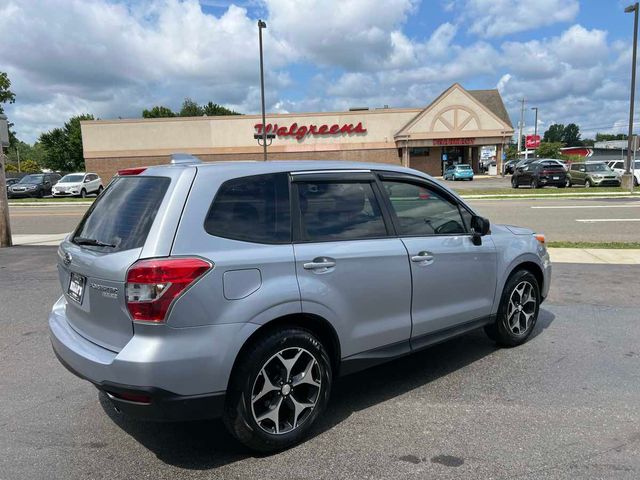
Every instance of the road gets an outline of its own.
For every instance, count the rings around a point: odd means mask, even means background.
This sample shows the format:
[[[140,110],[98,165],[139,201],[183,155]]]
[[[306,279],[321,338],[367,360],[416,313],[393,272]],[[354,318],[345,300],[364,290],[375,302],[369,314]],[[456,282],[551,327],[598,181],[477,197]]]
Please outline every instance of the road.
[[[640,237],[640,198],[612,198],[608,199],[523,199],[471,200],[467,201],[480,213],[486,216],[494,223],[504,223],[525,226],[546,234],[550,241],[638,241]],[[86,210],[87,206],[62,205],[34,207],[12,205],[10,209],[13,234],[36,234],[63,233],[71,231],[77,224]]]
[[[551,296],[543,306],[533,339],[516,349],[498,349],[480,332],[469,334],[431,349],[337,381],[326,417],[310,440],[294,449],[270,456],[255,456],[232,439],[219,421],[175,424],[141,423],[116,414],[92,386],[68,373],[56,360],[50,348],[46,325],[48,311],[60,292],[54,263],[56,247],[20,247],[0,250],[0,363],[0,479],[118,479],[141,478],[165,479],[208,478],[241,479],[414,479],[435,478],[552,479],[599,478],[637,479],[640,475],[640,324],[637,320],[640,297],[626,294],[638,282],[636,266],[556,265]]]

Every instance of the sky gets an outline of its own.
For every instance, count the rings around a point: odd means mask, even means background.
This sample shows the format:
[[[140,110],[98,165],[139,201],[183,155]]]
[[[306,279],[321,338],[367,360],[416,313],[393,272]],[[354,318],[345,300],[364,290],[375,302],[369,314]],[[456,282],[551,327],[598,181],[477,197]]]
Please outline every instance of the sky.
[[[254,0],[5,0],[0,3],[0,70],[8,73],[17,102],[4,108],[20,140],[34,142],[41,133],[62,125],[71,116],[87,112],[101,119],[140,117],[143,109],[162,104],[177,111],[186,96],[200,103],[212,101],[243,113],[259,113],[260,103],[257,19],[265,19],[264,52],[267,112],[307,112],[344,110],[353,107],[424,107],[455,81],[468,89],[499,88],[515,128],[520,116],[520,99],[526,98],[525,132],[534,133],[534,113],[530,107],[538,107],[538,132],[543,132],[553,123],[578,123],[585,138],[600,132],[627,132],[633,17],[623,11],[629,0]]]

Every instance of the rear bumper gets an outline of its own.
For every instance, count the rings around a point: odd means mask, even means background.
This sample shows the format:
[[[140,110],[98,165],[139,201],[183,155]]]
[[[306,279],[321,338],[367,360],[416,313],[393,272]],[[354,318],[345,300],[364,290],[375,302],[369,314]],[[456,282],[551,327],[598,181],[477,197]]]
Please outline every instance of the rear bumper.
[[[179,395],[159,388],[124,385],[106,381],[97,383],[86,377],[71,366],[62,358],[54,348],[54,352],[62,365],[75,375],[94,384],[99,390],[105,393],[117,412],[142,420],[155,421],[184,421],[222,417],[226,397],[225,392],[200,395]],[[148,397],[148,401],[132,401],[124,398],[135,395],[141,398]]]
[[[93,343],[76,332],[67,321],[65,314],[66,300],[62,297],[54,306],[49,317],[49,329],[53,350],[63,365],[77,376],[89,381],[107,394],[113,403],[120,411],[139,418],[154,420],[181,420],[216,417],[220,415],[228,382],[237,353],[246,340],[259,326],[252,324],[230,324],[183,328],[172,328],[167,325],[134,325],[135,333],[120,352],[114,352]],[[130,401],[131,395],[147,397],[142,401]],[[125,398],[119,398],[123,393]]]

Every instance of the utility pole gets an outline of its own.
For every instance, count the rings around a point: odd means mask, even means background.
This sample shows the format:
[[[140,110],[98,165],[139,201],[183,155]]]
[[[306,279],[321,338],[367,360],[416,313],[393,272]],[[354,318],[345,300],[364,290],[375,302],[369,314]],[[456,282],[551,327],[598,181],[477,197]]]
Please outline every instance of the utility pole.
[[[0,247],[8,247],[12,246],[12,242],[7,194],[5,175],[5,169],[6,159],[3,148],[3,143],[8,143],[9,139],[7,117],[0,113]]]
[[[264,74],[263,61],[263,52],[262,33],[262,29],[267,27],[266,22],[258,19],[259,41],[260,69],[261,91],[262,122],[262,133],[263,159],[266,163],[267,159],[267,138],[266,125],[265,102]]]
[[[21,173],[21,165],[20,158],[19,147],[17,143],[16,146],[16,150],[18,166],[18,173]]]
[[[630,104],[629,120],[628,141],[625,172],[622,177],[622,183],[624,188],[626,182],[630,183],[631,191],[633,188],[633,182],[634,178],[631,173],[631,169],[633,142],[634,107],[635,95],[636,66],[637,50],[638,20],[639,7],[639,3],[637,2],[632,5],[625,8],[624,13],[634,13],[634,28],[633,45],[632,62],[631,81]]]
[[[518,155],[520,154],[522,147],[522,137],[524,126],[524,120],[525,102],[526,102],[525,98],[521,98],[521,114],[519,124],[518,143],[517,141],[518,149]],[[525,158],[527,158],[526,149],[526,144],[525,147]]]
[[[4,167],[6,163],[6,158],[0,144],[0,247],[8,247],[12,246],[11,230],[10,225],[9,211]]]
[[[537,132],[538,124],[537,126],[538,116],[538,107],[531,107],[533,108],[531,109],[535,111],[535,115],[534,132],[534,136],[537,136]]]

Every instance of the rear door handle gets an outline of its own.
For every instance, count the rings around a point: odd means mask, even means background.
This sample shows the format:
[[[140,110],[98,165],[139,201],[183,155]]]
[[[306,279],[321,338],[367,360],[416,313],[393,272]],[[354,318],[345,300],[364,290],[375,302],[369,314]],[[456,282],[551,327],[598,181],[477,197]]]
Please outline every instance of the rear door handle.
[[[421,251],[416,255],[411,257],[411,261],[417,263],[425,264],[430,263],[432,263],[434,259],[434,255],[430,252],[426,251]]]
[[[312,262],[308,262],[303,264],[303,268],[307,270],[312,270],[320,272],[321,271],[325,271],[336,266],[336,261],[330,258],[326,257],[316,257]]]

